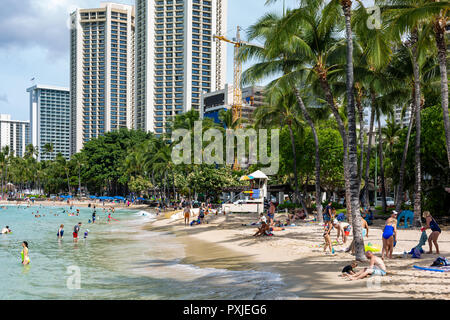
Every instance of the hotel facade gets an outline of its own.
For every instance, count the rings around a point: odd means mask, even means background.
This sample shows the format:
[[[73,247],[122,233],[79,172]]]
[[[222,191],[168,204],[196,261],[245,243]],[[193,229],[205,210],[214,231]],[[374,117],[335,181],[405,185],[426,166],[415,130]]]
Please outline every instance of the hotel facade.
[[[78,153],[86,142],[109,131],[125,128],[133,128],[135,64],[134,44],[135,35],[134,6],[105,2],[98,9],[78,9],[71,14],[71,78],[70,82],[71,98],[71,154]]]
[[[43,85],[36,85],[27,89],[30,94],[30,120],[31,144],[39,150],[38,160],[53,160],[57,154],[61,153],[66,159],[70,159],[70,131],[71,127],[70,106],[70,96],[69,89],[60,87]],[[47,144],[52,144],[54,152],[46,155],[44,147]]]
[[[30,136],[30,125],[29,121],[11,120],[11,115],[7,114],[0,114],[0,150],[4,150],[4,147],[9,147],[10,154],[14,154],[15,156],[22,157],[24,156],[27,145],[31,143]]]
[[[223,88],[225,84],[226,70],[226,43],[220,41],[212,36],[226,34],[227,0],[136,0],[136,76],[134,128],[154,132],[158,136],[169,131],[169,124],[174,116],[192,109],[200,111],[202,93],[215,91]]]

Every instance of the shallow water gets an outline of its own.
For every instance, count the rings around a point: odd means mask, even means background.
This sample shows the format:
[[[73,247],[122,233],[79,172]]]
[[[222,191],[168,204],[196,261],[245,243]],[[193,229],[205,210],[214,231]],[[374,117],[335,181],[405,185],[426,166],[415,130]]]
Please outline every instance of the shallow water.
[[[154,217],[151,213],[126,210],[116,210],[112,217],[120,221],[106,222],[107,213],[97,207],[97,223],[87,223],[92,214],[92,208],[80,208],[80,216],[68,216],[63,210],[70,211],[68,207],[8,206],[0,210],[0,228],[8,225],[13,232],[0,237],[0,299],[275,299],[289,297],[284,291],[284,285],[279,274],[268,272],[262,272],[242,263],[238,260],[218,263],[218,252],[214,256],[214,261],[195,264],[186,254],[186,244],[169,232],[161,232],[142,230],[142,225],[152,221]],[[20,256],[21,244],[25,240],[29,243],[30,266],[22,266]],[[80,289],[69,289],[73,283],[71,268],[77,268],[80,272]],[[78,243],[74,243],[72,236],[73,228],[79,221],[83,222]],[[56,234],[60,224],[64,224],[64,238],[58,242]],[[90,229],[87,239],[82,239],[86,229]],[[42,218],[35,218],[33,214],[38,211]]]

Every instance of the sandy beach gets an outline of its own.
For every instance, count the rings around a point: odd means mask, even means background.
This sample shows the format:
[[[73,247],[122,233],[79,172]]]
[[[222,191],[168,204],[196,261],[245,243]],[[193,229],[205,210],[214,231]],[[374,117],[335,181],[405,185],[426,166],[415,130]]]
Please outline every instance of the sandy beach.
[[[402,253],[417,245],[421,233],[417,230],[398,230],[398,242],[394,251],[394,257],[385,261],[388,271],[386,276],[353,281],[347,281],[340,277],[342,268],[353,260],[353,255],[343,252],[348,244],[333,246],[337,252],[334,256],[325,254],[322,248],[316,246],[323,244],[322,229],[317,223],[305,222],[298,223],[296,227],[289,227],[282,231],[276,231],[272,237],[252,237],[257,228],[250,226],[241,226],[257,221],[257,216],[244,214],[234,214],[226,216],[207,216],[208,224],[184,227],[184,220],[179,213],[168,219],[169,213],[144,228],[153,230],[173,232],[185,242],[188,262],[201,267],[238,267],[244,265],[257,270],[279,273],[287,287],[287,291],[299,299],[444,299],[450,299],[450,273],[433,272],[414,269],[413,265],[428,267],[439,256],[436,254],[424,254],[420,259],[404,258]],[[369,232],[369,237],[365,238],[365,242],[381,247],[382,243],[381,238],[384,221],[376,219]],[[443,231],[439,238],[440,256],[450,256],[450,236],[448,227],[442,227]],[[359,263],[358,271],[369,263]],[[277,214],[276,219],[284,219],[284,214]],[[336,239],[336,231],[332,230],[332,240]],[[422,248],[428,252],[428,243]]]
[[[280,275],[285,285],[286,299],[443,299],[450,300],[450,273],[425,271],[414,269],[413,265],[428,267],[439,256],[450,257],[450,231],[448,226],[441,226],[442,232],[439,238],[440,254],[423,254],[421,259],[414,259],[409,255],[405,259],[402,253],[417,245],[421,234],[420,230],[410,230],[398,229],[398,242],[394,250],[394,258],[385,260],[388,273],[383,277],[376,277],[355,281],[347,281],[340,276],[342,268],[350,263],[355,257],[343,251],[351,241],[351,235],[346,244],[334,245],[336,255],[324,254],[323,247],[322,226],[311,221],[296,222],[296,226],[287,228],[283,231],[275,231],[273,237],[252,237],[256,230],[256,226],[242,226],[257,221],[257,216],[253,214],[207,215],[208,224],[185,226],[181,211],[168,211],[160,214],[157,220],[141,226],[144,230],[164,232],[175,234],[184,244],[186,256],[183,263],[205,268],[214,268],[234,270],[252,270],[272,272]],[[365,244],[370,243],[381,248],[382,244],[381,238],[384,220],[375,220],[369,231],[369,236],[364,239]],[[105,203],[105,207],[125,208],[133,210],[153,211],[146,205],[135,205],[128,207],[123,204]],[[85,201],[70,201],[74,207],[87,207],[88,203],[95,204],[97,208],[102,208],[104,204]],[[54,206],[64,206],[68,203],[55,201],[38,201],[33,205]],[[276,214],[275,220],[285,220],[285,214]],[[331,240],[336,241],[336,230],[332,229]],[[359,263],[357,271],[369,264]],[[4,200],[1,204],[16,204]],[[198,215],[198,209],[194,209],[194,217]],[[428,252],[428,243],[422,248]]]

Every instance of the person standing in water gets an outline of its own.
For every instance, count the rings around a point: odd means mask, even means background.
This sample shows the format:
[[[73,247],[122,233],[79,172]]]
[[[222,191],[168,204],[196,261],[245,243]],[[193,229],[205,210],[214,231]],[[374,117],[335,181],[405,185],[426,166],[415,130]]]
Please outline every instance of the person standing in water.
[[[92,223],[95,223],[96,219],[96,214],[95,209],[92,214]]]
[[[30,263],[29,252],[28,245],[27,241],[23,241],[22,245],[23,249],[21,252],[22,262],[23,265],[28,265]]]
[[[434,218],[431,215],[429,211],[424,211],[423,214],[423,218],[425,218],[427,226],[426,224],[425,230],[429,227],[432,231],[428,238],[429,247],[429,251],[428,254],[432,254],[432,246],[433,242],[436,249],[436,253],[439,254],[439,247],[437,241],[438,238],[441,233],[441,230]]]
[[[80,221],[78,224],[74,226],[73,236],[73,240],[76,242],[77,242],[79,237],[78,234],[80,230],[80,228],[82,224]]]
[[[57,233],[57,235],[58,239],[62,239],[63,237],[64,231],[63,227],[64,229],[64,225],[62,224],[61,224],[59,229]]]

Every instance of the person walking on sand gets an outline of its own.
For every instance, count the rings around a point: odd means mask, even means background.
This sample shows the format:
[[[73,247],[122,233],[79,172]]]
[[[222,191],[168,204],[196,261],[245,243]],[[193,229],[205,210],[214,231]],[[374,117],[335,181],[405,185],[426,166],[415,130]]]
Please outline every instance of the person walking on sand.
[[[332,211],[332,203],[330,200],[328,204],[325,208],[323,212],[323,220],[324,222],[331,221]]]
[[[383,245],[382,252],[382,260],[386,256],[391,259],[392,259],[393,248],[394,248],[396,242],[397,228],[397,217],[398,213],[394,210],[391,215],[387,220],[383,231],[382,238]]]
[[[184,220],[185,226],[188,225],[189,225],[189,221],[191,213],[191,210],[189,205],[187,205],[184,209]]]
[[[366,256],[370,261],[369,267],[362,270],[355,274],[351,276],[348,276],[348,279],[353,280],[357,280],[362,279],[370,275],[373,276],[382,276],[386,275],[387,270],[383,260],[380,258],[374,255],[371,251],[367,251],[365,254]]]
[[[435,220],[431,215],[429,211],[424,211],[423,214],[423,218],[425,218],[427,226],[426,224],[425,230],[429,227],[432,231],[428,238],[429,250],[428,254],[432,254],[432,245],[433,243],[436,249],[436,253],[439,254],[439,247],[437,241],[438,238],[441,233],[441,230],[439,226]]]
[[[22,264],[24,265],[28,265],[30,263],[29,252],[28,245],[27,241],[23,241],[22,246],[23,249],[22,250],[21,254],[22,260]]]
[[[324,252],[326,252],[326,250],[329,246],[330,251],[330,255],[334,253],[334,248],[333,250],[330,236],[331,231],[333,227],[331,221],[326,221],[325,223],[323,236],[325,241]]]

